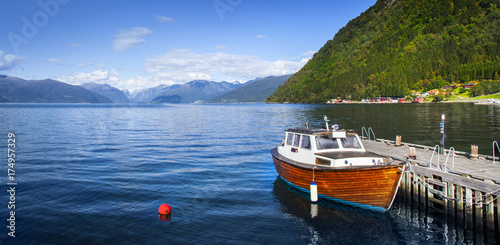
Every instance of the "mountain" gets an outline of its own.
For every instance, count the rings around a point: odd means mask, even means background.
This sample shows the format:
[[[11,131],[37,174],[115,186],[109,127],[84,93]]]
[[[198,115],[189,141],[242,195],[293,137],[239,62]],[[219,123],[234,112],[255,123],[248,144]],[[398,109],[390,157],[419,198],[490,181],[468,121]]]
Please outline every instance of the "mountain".
[[[129,99],[132,93],[127,89],[126,89],[122,90],[122,91],[127,98],[128,99]]]
[[[124,92],[118,89],[106,84],[98,84],[91,82],[93,83],[85,83],[80,86],[88,90],[109,98],[113,103],[128,103],[130,102]]]
[[[78,86],[71,85],[50,79],[42,80],[26,80],[19,78],[7,76],[0,76],[0,102],[19,103],[112,103],[112,101],[106,97]]]
[[[146,103],[150,102],[157,97],[161,96],[161,95],[170,90],[175,89],[180,87],[182,85],[174,85],[170,86],[166,85],[159,85],[159,86],[151,88],[133,91],[128,96],[129,99],[138,102],[142,102]]]
[[[281,85],[292,76],[291,74],[289,75],[275,76],[271,76],[263,78],[260,78],[246,82],[240,87],[216,97],[208,102],[219,103],[221,102],[226,103],[257,102],[264,102],[268,96],[269,96]]]
[[[194,102],[211,100],[211,99],[224,93],[235,89],[243,85],[239,83],[217,82],[202,80],[194,80],[178,87],[173,89],[169,89],[160,96],[152,100],[153,103],[192,103]]]
[[[339,97],[357,99],[382,96],[404,96],[409,94],[412,89],[419,91],[437,88],[449,83],[467,83],[473,80],[499,80],[500,66],[500,0],[378,0],[373,6],[356,18],[352,20],[319,50],[308,63],[281,86],[268,98],[266,102],[323,103],[330,99]]]

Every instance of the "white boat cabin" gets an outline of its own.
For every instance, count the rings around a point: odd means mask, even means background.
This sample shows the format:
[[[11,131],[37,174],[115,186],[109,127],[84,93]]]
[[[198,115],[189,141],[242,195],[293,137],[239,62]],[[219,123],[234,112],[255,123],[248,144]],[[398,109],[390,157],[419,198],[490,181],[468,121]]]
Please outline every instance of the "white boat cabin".
[[[384,159],[380,156],[375,154],[366,152],[364,147],[359,137],[355,132],[342,130],[338,130],[299,128],[286,130],[286,137],[281,146],[277,146],[279,154],[294,161],[309,164],[336,167],[365,166],[379,165],[384,163]]]

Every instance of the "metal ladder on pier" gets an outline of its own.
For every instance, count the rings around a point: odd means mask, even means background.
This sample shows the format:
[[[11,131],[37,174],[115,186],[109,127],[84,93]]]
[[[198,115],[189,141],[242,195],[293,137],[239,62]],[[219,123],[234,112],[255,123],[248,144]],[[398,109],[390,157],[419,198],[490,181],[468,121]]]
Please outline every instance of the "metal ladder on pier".
[[[368,141],[371,141],[371,137],[373,134],[373,141],[377,140],[376,139],[375,134],[372,128],[370,127],[369,126],[367,130],[365,127],[362,127],[362,134],[361,138],[363,139],[368,138]],[[365,134],[366,132],[367,136],[365,138]]]
[[[447,152],[448,152],[446,159],[444,163],[444,166],[441,166],[440,162],[439,151],[439,145],[435,145],[434,149],[429,162],[429,168],[432,168],[433,164],[433,159],[436,152],[437,154],[437,161],[436,168],[441,170],[445,172],[449,172],[448,171],[447,165],[450,155],[452,155],[452,165],[451,170],[455,169],[454,168],[455,158],[455,151],[454,147],[449,148],[449,150],[443,149],[444,154]]]
[[[437,208],[442,210],[446,209],[449,200],[443,197],[448,197],[448,183],[443,181],[442,176],[436,175],[431,175],[433,176],[425,179],[428,194],[427,205],[434,208]],[[433,168],[433,159],[436,152],[437,154],[437,160],[436,169],[443,171],[443,172],[448,173],[448,166],[447,164],[451,154],[452,160],[451,164],[452,166],[450,170],[454,170],[455,156],[455,150],[453,146],[448,150],[443,150],[443,154],[446,154],[448,152],[443,166],[440,162],[439,151],[439,145],[435,145],[429,164],[429,168]]]

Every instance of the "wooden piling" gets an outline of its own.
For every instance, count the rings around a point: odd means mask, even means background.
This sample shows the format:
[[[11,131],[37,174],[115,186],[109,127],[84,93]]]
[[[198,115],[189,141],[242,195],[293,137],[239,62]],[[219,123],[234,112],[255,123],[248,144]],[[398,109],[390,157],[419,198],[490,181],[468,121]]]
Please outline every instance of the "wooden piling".
[[[476,219],[475,221],[476,227],[479,226],[483,227],[483,210],[484,206],[481,202],[481,204],[476,204],[474,205],[475,209],[475,215]],[[482,200],[483,196],[482,192],[476,190],[475,192],[474,190],[474,196],[475,200]]]
[[[494,212],[494,202],[493,197],[492,195],[488,195],[486,198],[486,220],[488,229],[495,229],[495,222],[494,217],[495,219]]]
[[[409,158],[415,160],[416,160],[416,148],[414,147],[409,147]]]
[[[497,226],[496,225],[497,229],[500,229],[500,198],[497,198],[496,201],[496,214],[497,214],[496,218]]]
[[[448,183],[447,189],[448,187],[447,196],[450,199],[452,199],[448,201],[448,205],[447,206],[448,212],[454,212],[455,210],[455,201],[451,201],[455,199],[455,185],[451,183]]]
[[[456,185],[456,199],[459,200],[463,200],[461,201],[457,201],[456,210],[457,208],[457,215],[460,220],[463,220],[464,218],[464,210],[463,193],[463,187],[458,185],[457,187]]]
[[[471,155],[470,153],[471,158],[476,159],[478,158],[478,145],[473,144],[472,146],[471,144]]]
[[[417,174],[413,173],[412,174],[412,185],[413,189],[412,192],[413,196],[412,199],[417,201],[418,203],[419,201],[419,186],[420,184],[417,178]]]
[[[466,222],[470,224],[473,224],[473,191],[469,188],[464,188],[465,190],[465,204],[466,202],[465,209],[465,214]]]
[[[394,145],[399,146],[401,146],[401,137],[402,139],[401,135],[396,135],[396,144]]]
[[[405,188],[407,197],[411,198],[411,185],[412,187],[411,178],[411,173],[407,172],[406,174],[405,172],[406,186]]]

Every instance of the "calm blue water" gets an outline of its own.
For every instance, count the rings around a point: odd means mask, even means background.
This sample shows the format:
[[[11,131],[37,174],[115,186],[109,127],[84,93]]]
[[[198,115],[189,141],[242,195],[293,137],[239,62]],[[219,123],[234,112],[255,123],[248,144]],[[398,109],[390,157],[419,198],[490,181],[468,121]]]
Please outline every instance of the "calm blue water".
[[[447,112],[450,142],[467,151],[471,140],[477,140],[486,155],[493,139],[499,136],[500,107],[465,105],[357,105],[335,106],[248,104],[236,105],[90,105],[48,104],[0,104],[0,153],[1,170],[0,178],[4,191],[0,204],[1,215],[0,244],[316,244],[429,244],[494,243],[499,240],[494,234],[478,233],[446,216],[432,213],[408,202],[401,195],[391,210],[384,214],[369,213],[322,201],[319,206],[317,217],[311,218],[311,203],[300,193],[286,185],[277,176],[269,150],[281,141],[286,128],[300,126],[308,120],[313,125],[320,125],[324,113],[336,119],[336,123],[349,128],[373,127],[378,137],[393,139],[397,133],[403,135],[403,141],[432,145],[436,139],[427,136],[438,129],[440,113]],[[7,135],[10,131],[16,135],[16,238],[7,236],[9,194],[7,192]],[[160,220],[156,211],[161,203],[169,203],[174,214],[169,221]],[[469,130],[462,129],[474,124]]]

